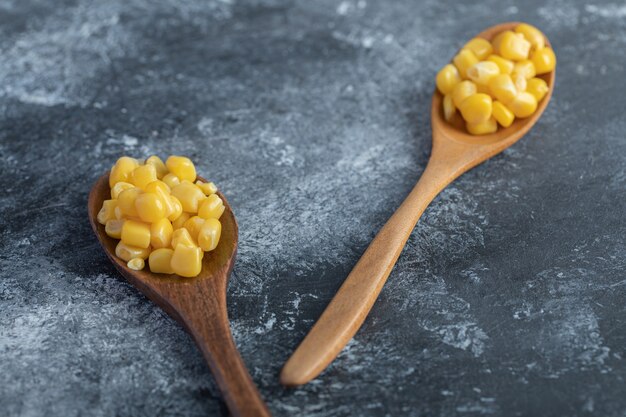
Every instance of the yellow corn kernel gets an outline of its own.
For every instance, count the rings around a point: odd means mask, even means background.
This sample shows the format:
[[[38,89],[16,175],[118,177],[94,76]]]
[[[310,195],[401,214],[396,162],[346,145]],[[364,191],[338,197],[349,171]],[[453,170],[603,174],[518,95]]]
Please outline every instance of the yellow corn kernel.
[[[201,248],[188,246],[179,243],[175,248],[172,256],[170,265],[175,274],[184,277],[194,277],[201,273],[203,252]]]
[[[510,126],[513,122],[515,118],[513,112],[505,106],[502,102],[498,101],[494,101],[493,106],[492,114],[496,121],[502,126],[506,128]]]
[[[138,196],[143,193],[141,189],[135,187],[122,191],[119,195],[117,200],[118,202],[118,206],[122,215],[132,217],[138,217],[137,211],[135,207],[135,202]]]
[[[506,74],[500,74],[490,80],[489,87],[492,94],[496,99],[504,103],[507,103],[514,99],[517,94],[517,89],[510,75]]]
[[[171,259],[175,250],[168,248],[160,248],[151,252],[149,256],[149,267],[152,273],[158,273],[173,274],[174,272],[171,266]]]
[[[489,85],[476,84],[476,87],[477,93],[486,94],[491,96],[491,92],[488,86]]]
[[[119,158],[115,164],[112,168],[110,172],[109,179],[109,186],[112,188],[116,183],[121,182],[129,182],[130,175],[135,168],[139,165],[138,161],[136,159],[124,156],[124,157]]]
[[[534,51],[531,55],[531,60],[534,65],[537,75],[548,73],[554,70],[556,65],[556,57],[552,49],[547,47],[542,49]]]
[[[456,67],[457,68],[462,79],[466,79],[467,75],[466,73],[469,68],[475,64],[479,62],[479,60],[473,52],[467,49],[463,49],[453,58],[453,62]]]
[[[177,208],[170,194],[170,189],[168,185],[162,181],[158,180],[150,183],[145,187],[145,192],[150,193],[156,194],[159,198],[165,209],[165,217],[168,217],[177,211]]]
[[[527,80],[533,78],[536,74],[535,68],[533,63],[529,60],[523,60],[516,63],[513,70],[513,76],[520,75],[527,79]]]
[[[467,43],[463,48],[472,51],[479,60],[483,60],[492,53],[493,49],[491,43],[485,39],[481,38],[474,38]]]
[[[204,182],[198,180],[195,183],[204,193],[207,196],[209,196],[216,193],[218,190],[216,186],[213,182],[204,183]]]
[[[190,213],[197,213],[198,209],[199,203],[206,198],[206,197],[200,188],[191,182],[182,182],[171,189],[171,194],[179,200],[182,206],[183,211]]]
[[[131,182],[137,187],[145,191],[145,187],[150,183],[157,180],[156,168],[152,165],[140,165],[132,171],[131,178]]]
[[[466,123],[466,127],[469,133],[473,135],[481,135],[493,133],[497,131],[497,123],[494,117],[492,117],[487,120],[479,123],[474,124],[470,123]]]
[[[212,194],[203,201],[200,206],[198,211],[198,215],[202,218],[206,219],[211,218],[219,219],[223,213],[225,209],[222,199],[216,194]]]
[[[525,23],[522,23],[515,28],[515,32],[522,34],[527,41],[529,41],[533,49],[538,50],[544,48],[545,44],[545,38],[543,34],[540,30],[533,26]]]
[[[174,231],[172,235],[171,245],[174,250],[178,245],[184,245],[189,246],[196,247],[197,245],[187,229],[183,227]]]
[[[490,79],[499,74],[499,68],[497,64],[493,62],[489,61],[482,61],[477,63],[471,67],[467,71],[467,77],[478,85],[488,85]]]
[[[162,179],[163,182],[168,185],[170,189],[179,184],[180,184],[180,179],[175,175],[171,173],[167,173]]]
[[[146,192],[137,196],[135,203],[136,210],[140,219],[145,222],[150,223],[156,222],[166,217],[166,209],[158,195],[152,193]]]
[[[148,248],[150,245],[150,227],[148,224],[132,220],[126,220],[122,226],[121,237],[121,241],[127,245],[142,248]]]
[[[523,75],[515,74],[512,77],[513,81],[518,92],[522,92],[526,90],[527,86],[527,80]]]
[[[145,266],[145,262],[144,259],[140,258],[133,258],[127,262],[127,267],[133,270],[140,271],[138,270],[143,270]]]
[[[134,258],[139,258],[144,259],[148,258],[150,252],[149,248],[142,248],[129,245],[120,240],[117,245],[115,251],[116,256],[121,259],[127,262]]]
[[[527,87],[526,91],[535,96],[537,102],[541,101],[546,94],[549,90],[547,83],[543,79],[539,78],[533,78],[528,80]]]
[[[188,180],[192,182],[196,180],[196,171],[195,167],[193,163],[189,158],[180,156],[173,156],[168,157],[166,163],[167,169],[181,180]]]
[[[134,188],[134,185],[126,182],[120,181],[115,184],[111,189],[111,198],[113,199],[117,199],[120,193],[125,190],[127,189]]]
[[[452,95],[448,94],[444,96],[443,103],[444,119],[449,122],[451,121],[454,116],[456,112],[456,107],[455,107],[453,102]]]
[[[188,230],[191,237],[196,241],[197,241],[199,231],[206,220],[198,216],[192,216],[184,223],[183,227]]]
[[[188,213],[182,212],[181,213],[178,218],[172,221],[172,225],[175,231],[176,230],[184,227],[184,223],[192,216]]]
[[[106,221],[105,229],[105,233],[110,237],[116,239],[121,239],[121,232],[124,222],[124,220],[113,219]]]
[[[155,248],[159,248],[170,247],[173,233],[173,227],[171,223],[168,219],[164,218],[160,220],[151,224],[150,229],[150,239],[151,247]]]
[[[534,95],[528,92],[522,92],[517,95],[515,99],[508,104],[509,109],[513,112],[515,116],[519,118],[523,118],[528,117],[534,113],[537,107],[537,101]]]
[[[218,219],[212,218],[208,218],[204,223],[200,229],[197,240],[200,247],[205,252],[214,250],[218,245],[221,234],[221,224]]]
[[[456,84],[458,84],[461,80],[459,72],[455,66],[451,64],[447,64],[437,73],[436,78],[436,85],[439,91],[444,95],[450,93]]]
[[[170,195],[169,199],[172,209],[169,215],[168,214],[168,219],[173,222],[177,220],[183,213],[182,205],[179,200],[175,197]]]
[[[452,92],[452,97],[454,105],[459,108],[461,103],[468,97],[477,92],[476,86],[473,82],[465,80],[461,82],[455,86]]]
[[[500,54],[500,48],[501,42],[505,34],[506,33],[511,31],[502,31],[494,36],[491,41],[492,46],[494,54]]]
[[[529,54],[531,44],[522,36],[518,36],[511,31],[505,31],[505,32],[499,42],[498,49],[500,55],[504,58],[517,61],[527,59]]]
[[[117,207],[118,203],[116,199],[107,200],[103,201],[103,204],[97,216],[97,220],[100,224],[105,225],[107,221],[115,219],[115,208]]]
[[[463,101],[459,109],[465,121],[471,124],[477,124],[488,121],[492,114],[492,98],[488,95],[480,93],[472,95]]]
[[[502,56],[496,55],[490,55],[487,59],[487,61],[490,61],[495,63],[499,68],[501,74],[511,74],[513,70],[514,66],[514,62],[510,60],[500,57]]]
[[[154,166],[156,171],[157,177],[158,179],[162,179],[167,173],[168,175],[168,170],[165,164],[158,156],[154,155],[153,155],[146,159],[145,163]]]

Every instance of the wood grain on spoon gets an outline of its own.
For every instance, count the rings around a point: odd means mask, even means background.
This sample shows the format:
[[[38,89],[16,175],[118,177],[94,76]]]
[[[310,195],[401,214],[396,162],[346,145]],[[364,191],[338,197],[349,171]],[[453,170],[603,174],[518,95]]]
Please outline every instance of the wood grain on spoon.
[[[288,386],[295,386],[307,383],[327,367],[359,329],[378,296],[412,231],[429,203],[451,182],[465,172],[512,145],[528,132],[544,111],[552,95],[555,77],[553,72],[540,76],[548,83],[549,91],[539,103],[536,112],[528,118],[518,119],[508,128],[501,128],[495,133],[482,136],[473,136],[466,132],[464,126],[452,125],[444,120],[442,108],[442,95],[436,90],[433,96],[431,110],[431,119],[433,140],[430,160],[419,181],[401,205],[378,233],[312,329],[286,363],[281,373],[281,383]],[[520,22],[510,22],[491,27],[477,36],[490,40],[499,32],[515,28]]]
[[[213,374],[231,413],[235,416],[270,416],[269,412],[254,384],[237,350],[232,338],[226,308],[226,294],[228,279],[234,263],[238,240],[238,226],[231,208],[223,195],[219,194],[225,205],[225,211],[220,219],[222,230],[220,241],[216,249],[204,255],[202,271],[199,276],[192,278],[182,278],[175,275],[152,274],[147,267],[143,270],[137,271],[129,269],[124,261],[115,256],[115,247],[119,241],[106,235],[104,227],[97,222],[96,218],[103,201],[110,198],[110,191],[107,173],[96,182],[89,195],[88,212],[91,225],[108,257],[120,273],[133,285],[185,327],[191,335],[202,352]]]

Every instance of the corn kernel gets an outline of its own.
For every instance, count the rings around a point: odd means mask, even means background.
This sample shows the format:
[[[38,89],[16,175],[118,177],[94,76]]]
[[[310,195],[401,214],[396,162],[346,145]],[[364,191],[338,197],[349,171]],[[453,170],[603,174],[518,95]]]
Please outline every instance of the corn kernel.
[[[510,126],[514,122],[515,117],[512,111],[505,106],[502,102],[498,101],[494,101],[493,106],[492,114],[496,121],[505,128]]]
[[[526,91],[535,96],[537,102],[541,101],[546,94],[549,90],[547,83],[543,79],[539,78],[531,78],[528,82]]]
[[[453,62],[458,70],[461,78],[466,79],[467,75],[466,73],[469,68],[475,64],[479,62],[479,61],[475,54],[471,51],[467,49],[463,49],[454,57]]]
[[[214,194],[218,191],[217,186],[212,182],[205,183],[199,180],[194,183],[204,192],[204,194],[207,196]]]
[[[446,121],[450,122],[454,116],[456,112],[456,107],[455,107],[453,102],[452,95],[451,94],[447,94],[446,96],[445,94],[443,101],[443,105],[444,117]]]
[[[527,80],[523,75],[515,74],[512,77],[513,81],[518,92],[522,92],[526,90],[527,86]]]
[[[151,252],[149,256],[149,267],[152,273],[158,273],[173,274],[174,272],[171,266],[171,259],[175,250],[168,248],[160,248]]]
[[[505,31],[502,37],[499,41],[498,50],[500,55],[504,58],[517,61],[527,59],[530,49],[531,44],[522,36],[518,36],[511,31]]]
[[[150,229],[150,243],[153,248],[161,248],[170,247],[172,237],[173,233],[173,227],[171,223],[168,219],[164,218],[160,220],[151,224]]]
[[[115,251],[116,256],[121,259],[127,262],[134,258],[140,258],[144,259],[148,258],[150,252],[150,248],[142,248],[129,245],[120,240],[117,245]]]
[[[500,57],[502,56],[496,55],[490,55],[487,59],[487,61],[490,61],[495,63],[499,68],[501,74],[511,74],[513,70],[514,66],[514,62],[510,60]]]
[[[463,101],[459,109],[465,121],[471,124],[476,124],[484,122],[490,119],[492,112],[492,98],[485,94],[478,93],[472,95]]]
[[[112,188],[116,183],[121,182],[129,182],[130,175],[135,168],[139,165],[138,161],[136,159],[124,156],[124,157],[119,158],[115,164],[112,168],[110,172],[109,179],[109,186]]]
[[[197,241],[199,231],[205,221],[206,220],[198,216],[192,216],[185,222],[183,227],[188,230],[191,237],[196,241]]]
[[[203,252],[201,248],[197,247],[192,247],[178,244],[175,249],[170,263],[173,270],[177,275],[184,277],[195,277],[200,273],[202,266],[202,262]]]
[[[175,230],[179,229],[184,227],[184,223],[192,216],[188,213],[182,212],[179,216],[178,218],[171,222],[174,229]]]
[[[148,248],[150,245],[151,236],[150,235],[150,225],[132,220],[126,220],[122,226],[121,241],[127,245],[142,248]]]
[[[100,224],[104,225],[110,220],[115,219],[115,208],[117,207],[118,203],[116,199],[107,200],[103,201],[103,204],[97,216],[97,220]]]
[[[500,54],[500,46],[504,37],[505,33],[509,32],[511,31],[502,31],[494,36],[491,41],[492,46],[494,54]]]
[[[136,271],[143,270],[145,266],[145,262],[144,259],[140,258],[134,258],[130,260],[127,263],[128,268],[129,268]]]
[[[215,249],[218,245],[221,234],[221,224],[218,219],[212,218],[208,218],[203,224],[199,231],[197,240],[200,247],[203,251],[211,251]]]
[[[106,222],[105,229],[105,233],[110,237],[116,239],[121,239],[121,231],[124,223],[124,219],[118,220],[120,219],[111,219]]]
[[[460,75],[456,67],[451,64],[447,64],[437,73],[436,78],[436,84],[439,91],[444,95],[450,93],[456,84],[458,84],[461,80]]]
[[[125,190],[127,189],[134,188],[134,185],[126,182],[120,181],[115,184],[111,189],[111,198],[113,199],[117,199],[120,193]]]
[[[169,217],[178,211],[178,209],[170,194],[170,189],[168,185],[162,181],[158,180],[150,183],[145,187],[145,192],[150,193],[156,194],[163,205],[165,209],[165,217]]]
[[[545,44],[545,38],[543,34],[540,30],[533,26],[525,23],[522,23],[515,28],[515,33],[521,33],[527,41],[529,41],[531,45],[534,50],[538,50],[544,48]]]
[[[177,185],[180,184],[180,179],[175,175],[171,173],[167,173],[162,179],[163,182],[168,185],[170,189],[171,189]]]
[[[140,219],[145,222],[150,223],[156,222],[166,217],[166,210],[160,198],[155,194],[146,192],[138,195],[135,204],[136,209]]]
[[[169,156],[166,162],[167,169],[181,180],[188,180],[192,182],[196,180],[196,170],[194,165],[190,159],[185,157],[179,156]]]
[[[177,220],[183,213],[182,205],[179,200],[175,197],[170,195],[169,199],[171,204],[172,210],[170,214],[168,215],[168,219],[173,222]]]
[[[150,183],[157,180],[156,168],[152,165],[142,165],[136,168],[132,171],[131,178],[131,182],[137,187],[145,191],[145,187]]]
[[[474,124],[466,123],[466,127],[469,133],[473,135],[481,135],[493,133],[497,131],[497,123],[494,117],[492,117],[486,121]]]
[[[477,93],[486,94],[491,96],[491,92],[488,86],[489,85],[477,84],[476,85],[476,89]]]
[[[496,99],[502,102],[507,103],[514,99],[517,94],[517,89],[511,77],[507,74],[501,74],[490,79],[489,87],[492,94]]]
[[[526,92],[522,92],[517,95],[515,99],[508,104],[509,109],[513,112],[515,116],[519,118],[523,118],[528,117],[534,113],[537,107],[537,101],[535,97],[530,93]]]
[[[171,189],[171,194],[179,200],[184,211],[190,213],[197,213],[198,209],[199,203],[206,198],[206,197],[200,188],[194,184],[189,182],[182,182]]]
[[[499,74],[499,68],[497,64],[493,62],[489,61],[482,61],[477,63],[471,67],[467,71],[467,77],[478,85],[487,85],[490,79]]]
[[[476,86],[473,82],[465,80],[461,82],[455,86],[452,92],[452,97],[454,105],[459,108],[462,102],[468,97],[477,92]]]
[[[118,206],[122,215],[132,217],[138,217],[137,211],[135,207],[135,202],[138,196],[142,194],[142,190],[136,187],[128,189],[121,192],[118,197]]]
[[[531,55],[531,60],[534,65],[537,75],[545,74],[554,70],[556,65],[556,58],[554,52],[551,48],[545,48],[534,51]]]
[[[183,227],[174,231],[172,235],[171,242],[170,242],[173,249],[174,249],[179,245],[184,245],[189,246],[196,247],[197,245],[187,229]]]
[[[206,219],[210,218],[214,218],[219,219],[223,213],[225,209],[222,199],[216,194],[212,194],[201,203],[198,211],[198,215],[202,218]]]
[[[520,75],[527,79],[527,80],[533,78],[536,74],[535,68],[533,63],[529,60],[523,60],[516,63],[513,70],[513,76]]]
[[[167,173],[168,175],[168,170],[165,164],[158,156],[154,155],[153,155],[146,159],[145,163],[154,166],[156,171],[157,177],[158,179],[162,179]]]
[[[467,43],[463,48],[472,51],[479,60],[483,60],[492,53],[493,49],[491,43],[485,39],[481,38],[474,38]]]

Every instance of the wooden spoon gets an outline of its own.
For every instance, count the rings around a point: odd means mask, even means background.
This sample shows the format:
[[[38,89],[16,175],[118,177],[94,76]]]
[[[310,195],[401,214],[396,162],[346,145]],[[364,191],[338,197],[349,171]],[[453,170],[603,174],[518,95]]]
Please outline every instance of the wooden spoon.
[[[115,248],[118,241],[106,235],[104,227],[95,220],[104,200],[111,198],[107,172],[96,182],[89,195],[88,206],[89,219],[93,229],[108,257],[122,275],[133,285],[184,326],[191,335],[202,352],[215,378],[230,411],[235,416],[271,416],[254,384],[234,344],[230,330],[226,306],[226,292],[228,279],[234,263],[238,240],[238,226],[231,208],[223,195],[219,194],[225,205],[225,210],[221,218],[222,230],[220,242],[215,250],[204,255],[201,274],[193,278],[182,278],[175,275],[152,274],[147,267],[141,271],[130,270],[124,261],[115,256]]]
[[[518,119],[508,128],[501,128],[495,133],[482,136],[473,136],[467,133],[459,116],[456,123],[450,124],[443,119],[442,96],[437,90],[432,97],[431,118],[433,139],[431,157],[420,179],[408,196],[376,236],[319,319],[284,366],[280,377],[282,385],[297,386],[308,382],[326,368],[358,330],[373,305],[417,222],[429,203],[451,182],[465,172],[514,144],[536,123],[548,104],[554,87],[555,76],[553,71],[540,77],[548,83],[549,91],[539,104],[537,110],[530,118]],[[500,31],[512,29],[520,23],[511,22],[493,26],[476,36],[489,40]]]

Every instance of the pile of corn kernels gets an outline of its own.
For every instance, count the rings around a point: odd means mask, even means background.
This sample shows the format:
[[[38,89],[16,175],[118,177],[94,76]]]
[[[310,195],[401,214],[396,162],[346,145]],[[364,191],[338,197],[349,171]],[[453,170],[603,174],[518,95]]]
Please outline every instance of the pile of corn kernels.
[[[220,218],[225,209],[222,199],[216,193],[218,188],[211,182],[206,183],[196,180],[196,168],[189,158],[171,155],[165,163],[157,156],[151,156],[142,163],[136,159],[125,156],[118,159],[110,171],[109,180],[111,199],[105,200],[97,216],[98,223],[104,225],[107,236],[120,240],[115,249],[116,256],[127,262],[128,267],[135,270],[143,270],[146,258],[152,273],[176,274],[185,277],[196,277],[201,272],[204,253],[215,249],[219,243],[221,232]]]
[[[497,132],[498,124],[505,128],[510,126],[516,118],[525,118],[530,116],[536,111],[538,103],[546,95],[549,87],[543,79],[535,76],[552,72],[556,65],[556,58],[552,49],[546,45],[545,36],[536,28],[527,24],[520,24],[513,31],[507,30],[496,35],[491,42],[481,38],[475,38],[469,41],[454,58],[451,64],[444,66],[436,76],[436,86],[443,96],[443,108],[444,118],[451,123],[456,116],[458,109],[470,134],[478,135]]]

